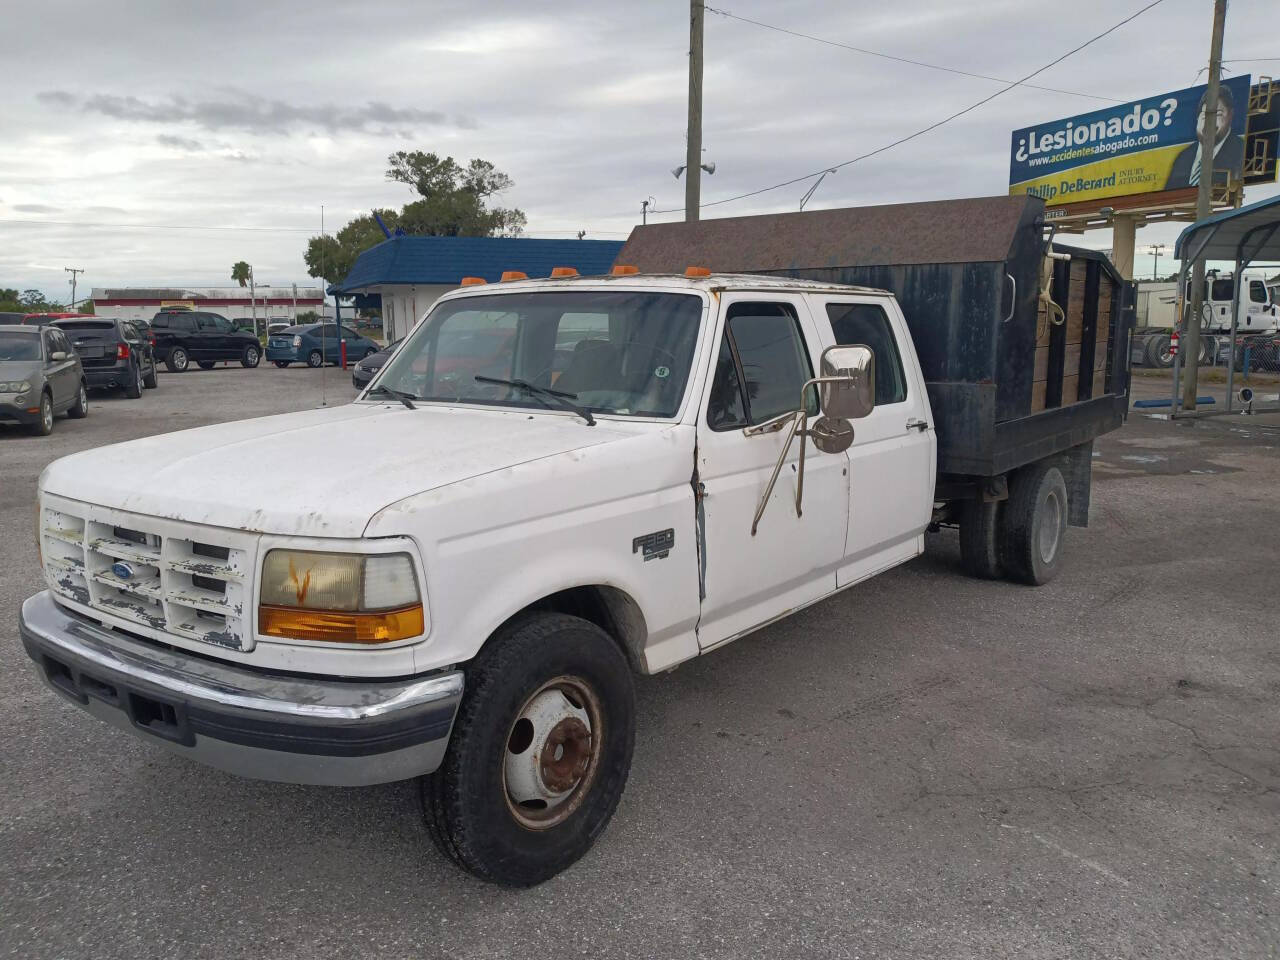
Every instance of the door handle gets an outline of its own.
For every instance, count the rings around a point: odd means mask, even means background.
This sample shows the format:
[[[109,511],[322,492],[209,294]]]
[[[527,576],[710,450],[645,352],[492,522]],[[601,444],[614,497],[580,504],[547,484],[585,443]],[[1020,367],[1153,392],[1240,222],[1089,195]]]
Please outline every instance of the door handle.
[[[907,421],[906,426],[906,430],[917,430],[923,432],[927,430],[929,426],[928,422],[922,419],[912,418]]]

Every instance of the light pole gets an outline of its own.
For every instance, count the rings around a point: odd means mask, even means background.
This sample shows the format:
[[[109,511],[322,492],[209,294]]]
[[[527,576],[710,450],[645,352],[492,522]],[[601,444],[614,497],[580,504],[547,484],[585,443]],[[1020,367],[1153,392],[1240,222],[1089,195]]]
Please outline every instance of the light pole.
[[[83,268],[76,268],[64,267],[64,271],[70,273],[71,299],[68,305],[69,310],[74,309],[77,277],[79,273],[85,272]]]
[[[1153,281],[1158,280],[1158,262],[1161,251],[1167,246],[1163,243],[1155,243],[1150,245],[1149,249],[1154,254],[1153,273]]]

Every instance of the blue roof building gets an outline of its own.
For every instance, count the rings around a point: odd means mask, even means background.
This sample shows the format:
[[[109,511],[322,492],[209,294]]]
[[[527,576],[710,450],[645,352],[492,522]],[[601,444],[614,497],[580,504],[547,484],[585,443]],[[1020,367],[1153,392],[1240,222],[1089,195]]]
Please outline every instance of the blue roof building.
[[[328,290],[332,294],[380,299],[386,340],[402,337],[441,294],[458,286],[463,277],[474,276],[496,283],[504,271],[519,270],[532,278],[549,276],[554,266],[574,267],[581,275],[607,275],[623,243],[618,241],[511,238],[416,236],[394,236],[360,254],[346,278]]]

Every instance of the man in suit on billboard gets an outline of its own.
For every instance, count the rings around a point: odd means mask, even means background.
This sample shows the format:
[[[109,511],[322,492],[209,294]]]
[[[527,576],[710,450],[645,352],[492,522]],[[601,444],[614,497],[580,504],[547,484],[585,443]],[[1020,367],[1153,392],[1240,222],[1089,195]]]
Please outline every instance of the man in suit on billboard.
[[[1225,85],[1220,84],[1215,129],[1215,138],[1211,168],[1218,171],[1230,171],[1238,177],[1242,168],[1244,152],[1242,137],[1231,134],[1235,112],[1234,99],[1230,89]],[[1184,148],[1175,159],[1165,186],[1166,191],[1199,185],[1204,164],[1199,136],[1202,132],[1205,118],[1205,103],[1206,93],[1197,106],[1197,142]]]

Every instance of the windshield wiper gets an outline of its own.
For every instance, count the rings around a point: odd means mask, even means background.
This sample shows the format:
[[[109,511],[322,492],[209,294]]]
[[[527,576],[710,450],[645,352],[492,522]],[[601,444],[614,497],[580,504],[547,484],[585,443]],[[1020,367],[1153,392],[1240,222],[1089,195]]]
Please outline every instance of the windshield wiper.
[[[393,389],[383,385],[379,385],[370,390],[366,396],[372,396],[376,394],[384,394],[392,397],[400,401],[403,405],[409,409],[416,409],[416,405],[412,402],[415,397],[411,394]]]
[[[534,384],[524,380],[495,378],[476,374],[474,378],[477,382],[511,386],[523,389],[535,395],[549,398],[562,407],[582,417],[589,426],[594,426],[596,422],[589,409],[570,402],[577,399],[577,394],[560,391]]]

